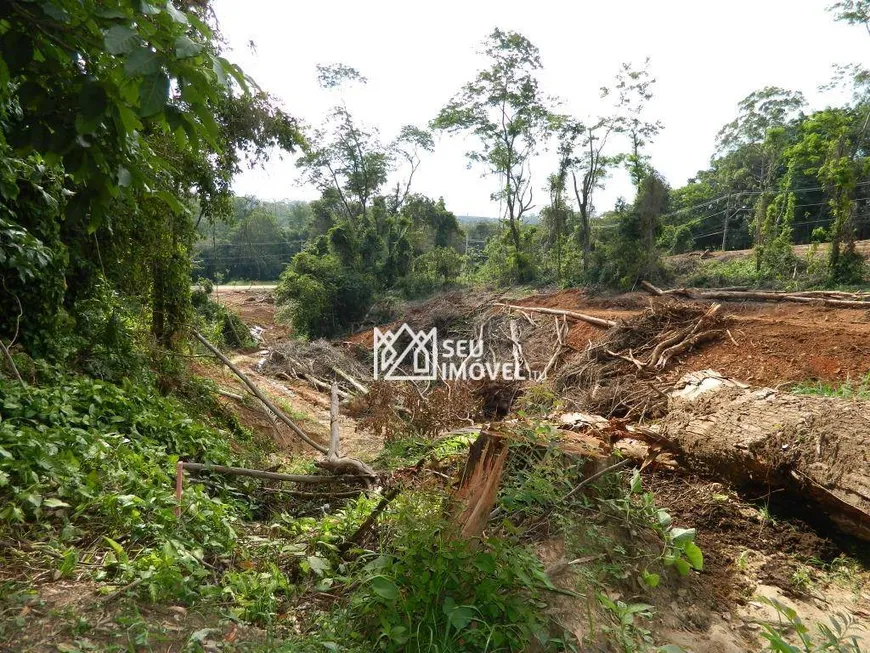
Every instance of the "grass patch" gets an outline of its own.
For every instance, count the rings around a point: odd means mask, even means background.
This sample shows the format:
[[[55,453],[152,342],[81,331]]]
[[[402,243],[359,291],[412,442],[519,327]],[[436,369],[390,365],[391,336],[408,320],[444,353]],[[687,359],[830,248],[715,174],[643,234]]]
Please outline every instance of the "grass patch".
[[[799,384],[792,389],[792,393],[803,395],[809,395],[840,398],[843,399],[856,399],[865,400],[870,399],[870,371],[856,383],[850,379],[840,384],[833,384],[820,381]]]

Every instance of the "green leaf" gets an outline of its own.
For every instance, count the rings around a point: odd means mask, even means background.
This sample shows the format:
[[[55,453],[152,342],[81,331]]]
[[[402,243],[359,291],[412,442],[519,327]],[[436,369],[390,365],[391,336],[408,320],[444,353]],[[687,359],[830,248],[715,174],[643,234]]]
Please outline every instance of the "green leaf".
[[[684,559],[680,557],[676,559],[674,564],[677,571],[681,576],[687,576],[690,572],[691,568],[689,563]]]
[[[160,13],[161,9],[143,0],[140,4],[140,12],[146,15],[155,15]]]
[[[139,115],[143,117],[151,116],[162,111],[166,104],[168,98],[169,88],[169,79],[164,73],[160,73],[146,76],[142,81],[139,88]]]
[[[82,86],[78,97],[81,114],[86,121],[90,122],[104,115],[107,103],[107,96],[105,90],[99,83],[92,81],[88,81]]]
[[[106,543],[110,546],[115,553],[119,557],[124,555],[124,550],[122,546],[117,542],[111,538],[104,536],[103,538]]]
[[[104,43],[107,51],[111,54],[117,55],[130,53],[139,43],[140,39],[139,34],[129,27],[122,25],[115,25],[104,32]]]
[[[67,508],[71,506],[69,504],[56,498],[47,498],[43,503],[44,506],[51,508],[62,508],[66,507]]]
[[[696,529],[692,528],[691,529],[673,528],[671,531],[671,538],[674,545],[678,547],[686,543],[694,541],[696,534]]]
[[[663,528],[667,528],[671,526],[672,522],[672,518],[667,511],[663,509],[659,509],[657,512],[657,518],[658,522]]]
[[[642,489],[642,482],[640,474],[640,471],[636,469],[632,475],[630,488],[632,493],[639,493]]]
[[[48,16],[53,19],[60,22],[67,23],[70,21],[70,14],[64,9],[50,2],[42,2],[42,11]]]
[[[701,571],[703,567],[704,560],[702,550],[693,542],[688,542],[683,549],[683,552],[690,565],[696,570]]]
[[[654,588],[658,586],[660,581],[660,575],[655,573],[651,573],[645,570],[644,570],[642,574],[642,579],[645,584],[651,588]]]
[[[139,47],[131,52],[125,61],[124,68],[125,75],[128,77],[135,77],[154,74],[160,72],[160,60],[156,53],[152,51],[149,47]]]
[[[177,22],[185,25],[188,24],[188,19],[185,13],[179,10],[173,5],[172,0],[167,0],[166,6],[166,10],[169,15]]]
[[[398,599],[399,592],[398,587],[390,580],[383,576],[375,576],[371,582],[372,588],[375,593],[385,599],[390,601]]]
[[[468,606],[458,606],[451,611],[448,618],[450,623],[456,631],[460,631],[466,627],[472,620],[474,616],[474,611],[472,607]]]
[[[181,214],[185,212],[185,208],[175,196],[168,191],[164,190],[158,190],[153,193],[154,197],[159,199],[166,203],[176,214]]]
[[[192,57],[200,53],[203,46],[193,41],[187,35],[183,35],[176,38],[175,45],[176,56],[181,59]]]
[[[118,172],[118,184],[122,187],[129,187],[132,183],[132,177],[131,173],[128,168],[123,167],[119,167]]]
[[[307,561],[310,568],[313,573],[318,576],[322,576],[325,572],[330,570],[331,568],[330,562],[324,558],[317,556],[308,556]]]

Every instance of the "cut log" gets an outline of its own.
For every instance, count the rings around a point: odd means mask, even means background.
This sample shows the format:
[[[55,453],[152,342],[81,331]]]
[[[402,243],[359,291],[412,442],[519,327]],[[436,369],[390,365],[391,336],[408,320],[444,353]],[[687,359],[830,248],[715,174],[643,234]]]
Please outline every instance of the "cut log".
[[[523,306],[501,303],[495,303],[494,306],[500,306],[519,311],[536,312],[546,314],[561,316],[589,323],[604,328],[609,328],[618,324],[614,321],[596,317],[572,311],[541,307]]]
[[[708,370],[684,378],[678,389],[671,393],[671,409],[660,430],[660,436],[680,449],[684,464],[707,475],[729,480],[739,486],[756,485],[783,489],[807,498],[814,507],[822,511],[843,531],[864,540],[870,539],[870,402],[783,393],[770,389],[752,389]]]
[[[656,296],[671,295],[678,295],[697,300],[738,301],[765,301],[790,302],[812,304],[843,308],[854,308],[870,310],[870,300],[834,298],[824,293],[787,293],[775,291],[741,291],[714,289],[681,288],[665,290],[659,289],[647,282],[640,283],[647,291]],[[852,297],[862,297],[856,294]]]

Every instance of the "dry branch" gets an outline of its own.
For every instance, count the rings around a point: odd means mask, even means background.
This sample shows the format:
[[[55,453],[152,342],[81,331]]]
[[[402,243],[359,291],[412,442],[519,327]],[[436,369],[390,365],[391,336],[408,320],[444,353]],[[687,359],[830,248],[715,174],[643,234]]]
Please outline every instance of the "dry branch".
[[[334,372],[343,378],[354,386],[358,390],[364,394],[369,394],[369,389],[364,385],[349,374],[337,366],[333,366],[332,368]]]
[[[257,398],[296,434],[301,439],[319,452],[326,454],[328,449],[310,438],[302,429],[291,420],[272,402],[264,395],[250,379],[219,350],[198,332],[194,330],[193,335],[232,371],[236,374]]]
[[[323,484],[349,482],[356,482],[365,479],[358,475],[294,475],[243,468],[188,462],[181,462],[183,469],[194,471],[206,471],[237,476],[244,476],[263,479],[308,484]]]
[[[843,295],[832,295],[830,291],[810,291],[793,293],[774,291],[705,290],[694,288],[682,288],[662,290],[644,281],[641,285],[649,292],[657,296],[668,295],[679,295],[698,300],[795,302],[845,308],[856,308],[870,310],[870,296],[865,301],[857,298],[868,296],[855,293]],[[851,295],[852,299],[837,298]]]
[[[373,478],[376,476],[374,470],[363,462],[353,458],[344,457],[340,456],[339,407],[338,385],[334,381],[331,388],[330,417],[330,445],[325,459],[314,462],[315,466],[330,470],[334,473],[345,473],[350,472],[365,477]]]
[[[519,311],[535,312],[553,315],[564,316],[573,319],[586,322],[604,328],[609,328],[615,326],[617,322],[572,311],[540,307],[521,306],[503,303],[495,303],[494,306],[500,306]]]

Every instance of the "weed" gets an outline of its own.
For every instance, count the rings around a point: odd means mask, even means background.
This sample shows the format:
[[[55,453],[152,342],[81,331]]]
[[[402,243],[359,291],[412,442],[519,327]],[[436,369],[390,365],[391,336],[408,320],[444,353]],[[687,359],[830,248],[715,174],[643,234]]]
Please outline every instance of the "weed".
[[[841,653],[860,653],[861,649],[856,636],[850,635],[849,631],[857,627],[853,616],[842,614],[829,616],[831,625],[818,624],[815,634],[804,624],[795,610],[775,599],[761,596],[757,600],[777,610],[778,623],[766,622],[762,624],[762,635],[769,643],[769,650],[787,653],[820,653],[824,651],[835,651]],[[798,640],[797,644],[792,643],[794,638]],[[786,633],[794,633],[791,637]]]
[[[855,383],[849,379],[839,385],[833,385],[819,381],[814,383],[803,383],[796,386],[791,390],[796,394],[812,395],[845,399],[858,399],[863,400],[870,399],[870,371],[859,382]]]
[[[793,572],[790,578],[790,582],[795,589],[802,593],[808,593],[813,585],[813,580],[807,568],[803,567],[800,567]]]

